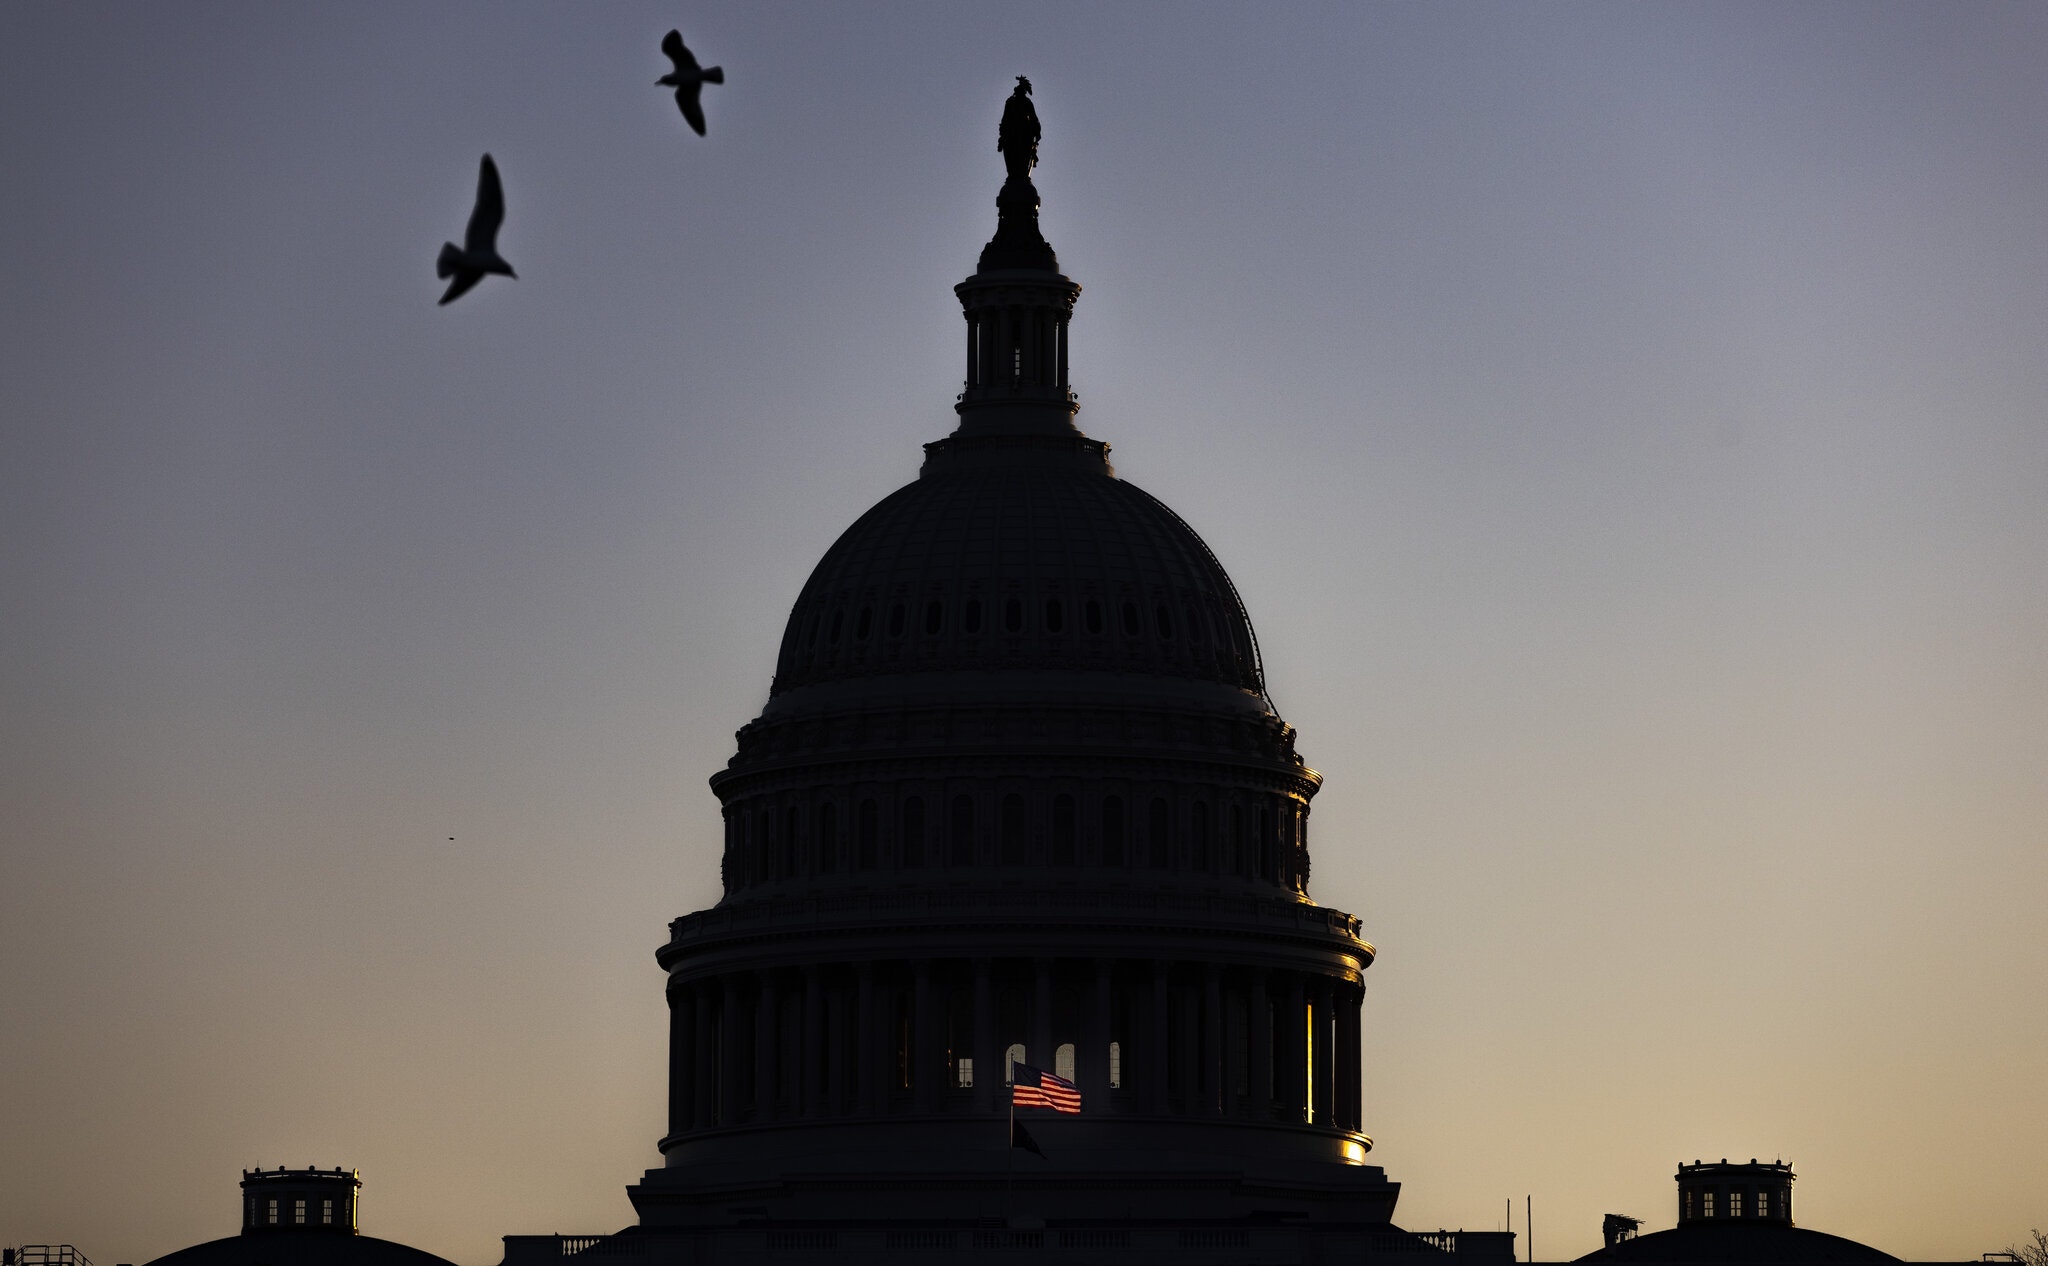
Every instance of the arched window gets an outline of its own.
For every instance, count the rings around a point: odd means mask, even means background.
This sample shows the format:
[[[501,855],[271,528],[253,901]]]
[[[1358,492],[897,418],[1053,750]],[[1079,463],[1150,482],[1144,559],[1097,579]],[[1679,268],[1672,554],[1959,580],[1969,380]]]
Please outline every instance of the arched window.
[[[1112,1089],[1122,1088],[1121,1050],[1119,1041],[1111,1041],[1108,1050],[1109,1084]]]
[[[1123,802],[1119,796],[1109,796],[1104,798],[1101,809],[1102,861],[1105,866],[1123,866],[1125,858],[1125,818]]]
[[[954,797],[952,808],[951,835],[951,863],[955,866],[972,866],[975,861],[975,821],[974,802],[972,797],[963,794]]]
[[[818,820],[816,869],[819,874],[832,874],[836,867],[836,851],[837,839],[836,806],[829,801],[818,808]]]
[[[1056,1046],[1054,1074],[1070,1081],[1075,1080],[1075,1046],[1071,1042]]]
[[[791,806],[787,811],[783,844],[783,863],[780,876],[788,880],[797,875],[801,836],[801,819],[799,807]]]
[[[921,797],[911,796],[904,802],[902,813],[901,865],[907,868],[922,868],[925,863],[925,805]]]
[[[1014,1084],[1016,1074],[1015,1070],[1017,1065],[1028,1064],[1026,1048],[1022,1043],[1015,1043],[1007,1047],[1004,1053],[1004,1085]]]
[[[1229,812],[1229,870],[1232,875],[1241,877],[1247,874],[1244,834],[1244,814],[1241,806],[1232,805]]]
[[[1170,838],[1169,833],[1170,811],[1168,803],[1164,798],[1155,797],[1151,803],[1149,817],[1149,863],[1153,869],[1167,869],[1170,863]]]
[[[863,799],[857,808],[857,842],[856,865],[860,871],[872,871],[877,868],[879,848],[877,808],[874,799]]]
[[[1026,859],[1026,819],[1024,799],[1020,794],[1004,795],[1001,806],[1000,835],[1000,863],[1007,866],[1022,866]]]
[[[1071,795],[1062,794],[1054,798],[1052,810],[1053,817],[1050,862],[1057,866],[1073,866],[1076,861],[1076,823],[1075,802]]]
[[[1206,801],[1197,800],[1193,808],[1193,821],[1191,869],[1198,873],[1209,873],[1212,868],[1212,826],[1210,808]]]

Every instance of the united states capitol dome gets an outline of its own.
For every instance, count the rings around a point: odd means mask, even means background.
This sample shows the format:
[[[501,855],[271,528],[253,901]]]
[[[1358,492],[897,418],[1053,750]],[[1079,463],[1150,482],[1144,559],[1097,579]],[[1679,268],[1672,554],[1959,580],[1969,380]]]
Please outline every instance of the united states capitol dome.
[[[1021,77],[998,130],[1006,168],[995,235],[956,292],[964,318],[964,379],[951,432],[924,445],[918,478],[880,499],[830,546],[793,602],[767,701],[710,781],[724,819],[718,902],[674,920],[661,950],[670,1020],[669,1113],[661,1166],[628,1191],[664,1261],[820,1260],[841,1248],[886,1252],[892,1263],[977,1261],[994,1249],[1058,1250],[1062,1261],[1337,1260],[1387,1238],[1398,1187],[1367,1163],[1361,1080],[1363,973],[1375,954],[1356,917],[1310,898],[1309,804],[1322,782],[1267,699],[1254,631],[1229,577],[1199,536],[1163,502],[1115,476],[1107,445],[1076,428],[1067,335],[1079,289],[1037,229],[1036,113]],[[1019,1087],[1064,1084],[1060,1123],[1017,1116]],[[1026,1170],[1011,1155],[1025,1146],[1061,1160]]]
[[[1105,446],[1076,434],[1069,436],[954,438],[929,445],[922,477],[879,502],[847,530],[818,563],[794,607],[781,644],[770,715],[855,690],[861,681],[877,692],[918,692],[918,682],[875,680],[941,674],[954,689],[957,674],[1036,669],[1033,688],[1124,686],[1177,688],[1191,702],[1264,709],[1259,657],[1251,625],[1229,577],[1197,534],[1160,500],[1116,477],[1103,458]]]

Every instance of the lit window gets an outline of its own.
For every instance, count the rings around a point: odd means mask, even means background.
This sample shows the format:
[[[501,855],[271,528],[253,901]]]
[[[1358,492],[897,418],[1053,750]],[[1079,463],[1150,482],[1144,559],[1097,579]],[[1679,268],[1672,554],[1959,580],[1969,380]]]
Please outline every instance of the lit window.
[[[332,1224],[333,1220],[333,1203],[332,1199],[323,1199],[322,1204],[322,1215],[321,1220],[323,1224]]]
[[[1109,1045],[1108,1055],[1109,1071],[1109,1083],[1112,1089],[1122,1088],[1120,1043],[1113,1041]]]
[[[1729,1211],[1728,1216],[1732,1218],[1740,1218],[1743,1214],[1745,1193],[1738,1190],[1729,1192]]]
[[[1715,1215],[1715,1193],[1711,1191],[1702,1192],[1703,1217],[1712,1219]]]
[[[971,1089],[974,1084],[974,1062],[972,1056],[963,1056],[958,1059],[956,1065],[956,1085],[963,1089]]]
[[[293,1220],[295,1224],[303,1225],[306,1220],[306,1203],[304,1199],[294,1199]]]
[[[267,1223],[274,1225],[278,1223],[279,1217],[278,1201],[274,1198],[267,1200]]]
[[[1070,1081],[1076,1078],[1075,1064],[1075,1046],[1071,1043],[1058,1045],[1055,1054],[1055,1074]]]
[[[1016,1066],[1027,1062],[1026,1047],[1022,1044],[1013,1044],[1005,1050],[1005,1084],[1014,1084]]]

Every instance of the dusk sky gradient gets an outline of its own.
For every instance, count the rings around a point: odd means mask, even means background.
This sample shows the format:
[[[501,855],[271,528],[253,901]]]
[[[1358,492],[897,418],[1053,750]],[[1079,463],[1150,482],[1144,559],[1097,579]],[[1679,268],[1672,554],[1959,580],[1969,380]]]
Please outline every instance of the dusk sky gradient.
[[[1971,1259],[2048,1222],[2048,6],[2011,4],[467,5],[0,6],[0,1243],[73,1242],[104,1266],[235,1233],[244,1167],[360,1166],[365,1232],[489,1266],[504,1234],[615,1231],[664,1125],[666,921],[716,901],[719,813],[706,783],[765,699],[782,623],[811,565],[953,425],[963,328],[952,292],[993,230],[1000,104],[1020,72],[1037,87],[1044,231],[1082,292],[1071,332],[1080,426],[1206,538],[1245,596],[1279,708],[1327,782],[1312,816],[1313,897],[1360,915],[1381,956],[1365,977],[1365,1117],[1409,1228],[1491,1229],[1533,1194],[1539,1259],[1587,1253],[1611,1210],[1671,1225],[1676,1161],[1780,1156],[1798,1165],[1798,1221],[1912,1259]],[[440,309],[434,254],[463,228],[486,150],[504,175],[503,277]],[[709,137],[689,135],[658,78],[671,25],[728,80],[704,91]]]

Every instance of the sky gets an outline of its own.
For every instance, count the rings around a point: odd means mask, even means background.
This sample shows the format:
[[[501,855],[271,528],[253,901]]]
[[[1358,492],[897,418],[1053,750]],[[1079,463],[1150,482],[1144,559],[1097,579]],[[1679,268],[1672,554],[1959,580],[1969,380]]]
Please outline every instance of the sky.
[[[812,563],[955,422],[962,279],[993,228],[1000,104],[1020,72],[1036,85],[1043,229],[1082,292],[1071,333],[1080,426],[1205,536],[1245,596],[1278,706],[1326,783],[1313,805],[1314,898],[1365,920],[1365,1121],[1409,1228],[1494,1229],[1529,1196],[1541,1260],[1593,1250],[1606,1211],[1671,1224],[1678,1161],[1783,1157],[1798,1166],[1798,1221],[1912,1259],[1971,1259],[2048,1224],[2048,770],[2048,8],[2013,4],[467,5],[4,5],[0,14],[0,1242],[72,1242],[105,1266],[236,1232],[242,1168],[360,1167],[364,1232],[489,1266],[506,1234],[614,1231],[663,1128],[665,1014],[655,952],[672,917],[715,903],[719,817],[706,783],[765,699],[781,625]],[[487,150],[507,190],[501,249],[517,270],[440,309],[433,256],[462,229]],[[705,92],[709,137],[689,135],[657,78],[670,26],[728,78]]]

